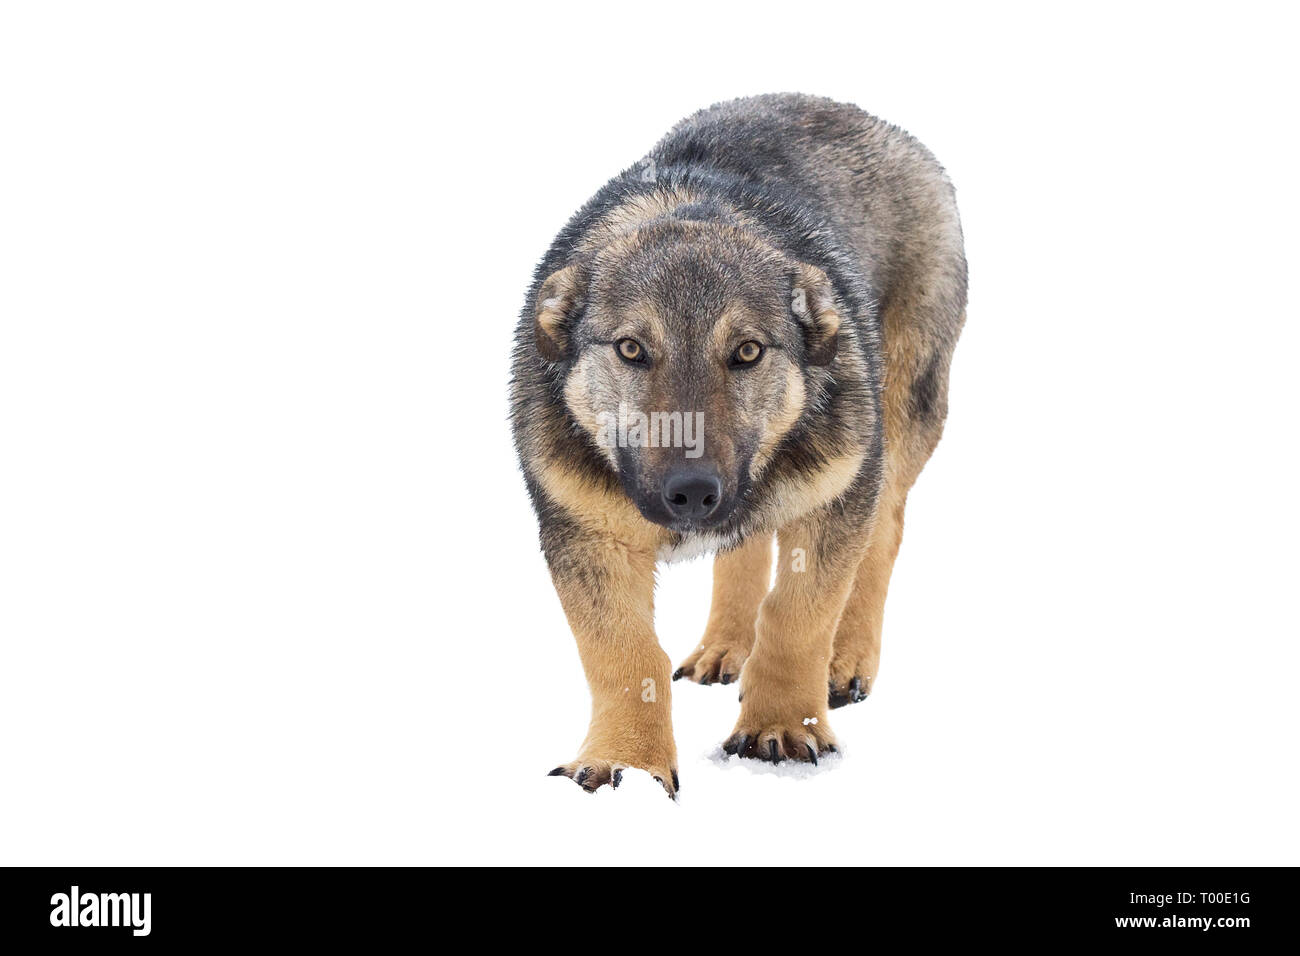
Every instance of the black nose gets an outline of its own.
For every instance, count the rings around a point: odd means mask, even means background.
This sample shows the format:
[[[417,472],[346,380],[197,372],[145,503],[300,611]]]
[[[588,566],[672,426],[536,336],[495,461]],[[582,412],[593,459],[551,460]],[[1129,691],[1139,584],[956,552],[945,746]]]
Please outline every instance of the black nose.
[[[668,510],[675,518],[690,519],[702,519],[713,513],[717,508],[721,499],[722,484],[720,478],[713,472],[695,467],[678,468],[669,473],[664,482],[662,496]]]

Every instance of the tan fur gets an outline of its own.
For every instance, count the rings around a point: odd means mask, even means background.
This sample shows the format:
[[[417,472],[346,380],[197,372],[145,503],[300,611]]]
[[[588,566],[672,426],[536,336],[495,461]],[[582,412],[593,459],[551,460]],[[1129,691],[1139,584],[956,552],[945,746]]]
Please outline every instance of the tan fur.
[[[814,330],[814,342],[810,344],[810,360],[815,364],[826,364],[834,354],[836,338],[841,326],[841,317],[834,307],[832,288],[828,277],[822,270],[803,263],[799,269],[799,278],[795,285],[795,293],[791,306],[794,313],[809,329]]]
[[[645,769],[659,780],[671,796],[675,792],[676,752],[672,730],[670,660],[656,640],[653,623],[654,553],[626,547],[627,543],[595,534],[573,545],[579,560],[587,560],[603,568],[608,576],[603,588],[591,589],[563,576],[553,575],[556,589],[574,634],[592,697],[592,712],[588,732],[576,758],[562,767],[566,774],[575,778],[585,769],[581,784],[588,789],[615,782],[615,775],[628,766]]]
[[[741,674],[742,711],[727,745],[743,753],[749,750],[781,759],[809,759],[836,746],[827,718],[827,679],[835,628],[850,591],[862,547],[846,540],[847,547],[826,552],[826,538],[837,534],[826,512],[822,511],[786,526],[778,535],[780,553],[775,587],[760,606],[755,643]]]
[[[529,469],[552,499],[562,504],[567,512],[577,521],[591,531],[605,535],[628,550],[655,553],[665,537],[662,529],[644,520],[626,497],[611,493],[609,489],[595,484],[557,462],[539,462],[538,467]]]
[[[765,535],[755,535],[734,550],[720,553],[715,557],[711,608],[706,630],[699,646],[681,665],[673,677],[683,676],[702,684],[717,682],[728,684],[737,678],[755,640],[755,624],[759,608],[770,587],[772,559],[772,539]]]
[[[558,359],[564,352],[564,341],[563,328],[567,314],[580,294],[580,271],[577,267],[569,266],[554,273],[543,283],[538,293],[535,308],[535,320],[537,343],[543,354],[552,359]]]
[[[583,239],[579,247],[584,252],[600,250],[622,237],[637,230],[640,226],[652,220],[667,215],[678,206],[695,201],[698,197],[693,193],[678,188],[632,198],[609,211]]]
[[[565,402],[574,419],[593,436],[599,432],[598,410],[591,402],[588,397],[593,390],[590,378],[600,374],[600,369],[594,355],[589,353],[577,362],[565,385]],[[617,467],[614,449],[604,445],[598,445],[601,451],[610,462],[612,466]]]
[[[906,313],[912,302],[902,296],[893,302],[885,317],[887,366],[883,394],[885,415],[886,457],[884,485],[877,503],[867,551],[856,572],[854,586],[837,629],[829,678],[831,694],[845,702],[866,697],[874,688],[880,665],[885,602],[894,564],[901,546],[906,500],[909,491],[942,436],[942,421],[946,414],[946,383],[941,397],[945,407],[938,416],[938,424],[928,429],[913,428],[910,413],[910,388],[921,368],[917,356],[926,354],[926,342]]]
[[[853,588],[843,611],[836,633],[829,682],[833,692],[846,693],[855,677],[859,679],[863,697],[871,691],[878,672],[885,601],[892,569],[901,541],[905,501],[898,498],[895,490],[889,489],[878,503],[876,515],[867,550],[856,571]]]
[[[670,795],[675,793],[676,752],[672,733],[670,660],[658,643],[654,629],[654,566],[663,531],[643,519],[626,499],[588,482],[559,464],[549,461],[537,469],[534,475],[550,497],[561,504],[580,529],[567,544],[572,565],[601,571],[600,587],[593,587],[580,576],[552,567],[553,581],[577,643],[592,697],[592,713],[588,733],[576,759],[557,768],[589,789],[615,782],[624,767],[644,768],[661,781]]]
[[[768,423],[753,460],[753,471],[755,475],[761,474],[766,464],[771,458],[780,442],[795,424],[805,409],[806,393],[802,374],[798,368],[791,366],[786,371],[782,408]]]
[[[807,514],[809,510],[837,497],[845,491],[853,481],[862,463],[865,451],[843,455],[829,462],[817,473],[798,480],[784,481],[773,490],[769,513],[772,522],[781,529],[798,516]]]

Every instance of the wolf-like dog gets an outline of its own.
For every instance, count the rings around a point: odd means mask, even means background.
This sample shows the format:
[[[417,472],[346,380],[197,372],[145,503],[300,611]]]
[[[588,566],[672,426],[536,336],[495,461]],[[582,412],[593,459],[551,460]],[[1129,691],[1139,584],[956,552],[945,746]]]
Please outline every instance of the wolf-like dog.
[[[967,270],[953,187],[932,153],[905,132],[850,105],[802,95],[768,95],[716,105],[681,121],[642,161],[608,182],[563,228],[536,271],[518,327],[513,357],[511,407],[514,437],[553,582],[576,639],[592,697],[591,726],[575,758],[553,769],[589,791],[619,783],[624,768],[646,769],[674,798],[680,784],[671,720],[671,680],[740,685],[740,714],[722,749],[741,758],[812,760],[837,748],[827,709],[866,699],[877,677],[886,591],[901,538],[906,495],[941,437],[947,413],[950,361],[965,318]],[[702,641],[675,671],[655,637],[653,603],[656,562],[715,550],[712,607]],[[771,584],[774,534],[778,542],[775,584]]]

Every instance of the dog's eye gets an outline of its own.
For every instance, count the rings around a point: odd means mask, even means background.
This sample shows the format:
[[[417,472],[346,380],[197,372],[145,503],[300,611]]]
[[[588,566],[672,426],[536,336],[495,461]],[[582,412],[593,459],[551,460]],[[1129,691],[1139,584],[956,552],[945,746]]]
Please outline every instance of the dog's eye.
[[[738,365],[745,365],[755,363],[762,355],[764,350],[762,345],[755,341],[748,341],[741,344],[732,355],[732,363]]]
[[[645,363],[645,352],[642,346],[635,339],[625,338],[619,340],[616,344],[617,351],[621,358],[632,363]]]

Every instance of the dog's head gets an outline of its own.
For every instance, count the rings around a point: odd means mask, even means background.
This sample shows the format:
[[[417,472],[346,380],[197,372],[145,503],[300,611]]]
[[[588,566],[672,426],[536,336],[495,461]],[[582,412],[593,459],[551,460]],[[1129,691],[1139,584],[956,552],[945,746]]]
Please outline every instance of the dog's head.
[[[535,306],[537,348],[547,360],[564,364],[564,396],[569,410],[617,470],[629,496],[647,519],[680,532],[706,530],[739,515],[747,491],[806,408],[805,368],[829,363],[836,354],[840,317],[831,284],[822,270],[790,259],[744,230],[717,222],[665,220],[644,227],[553,273],[541,285]]]

